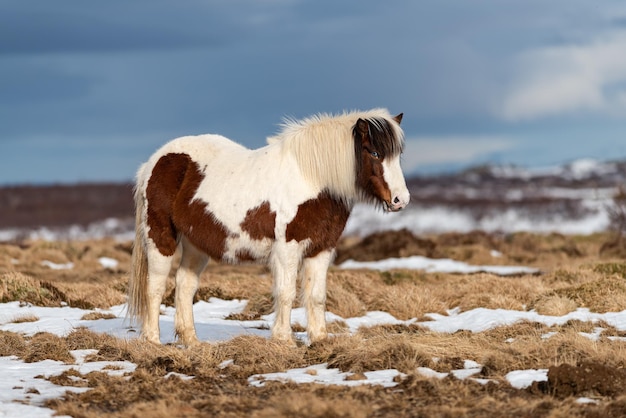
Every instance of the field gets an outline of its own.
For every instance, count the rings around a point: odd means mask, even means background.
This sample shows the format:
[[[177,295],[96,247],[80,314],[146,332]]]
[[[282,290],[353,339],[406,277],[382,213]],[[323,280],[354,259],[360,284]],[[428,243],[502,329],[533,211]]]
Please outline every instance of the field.
[[[14,326],[36,324],[44,320],[15,305],[15,315],[0,317],[0,356],[12,356],[24,365],[53,360],[58,364],[75,365],[74,350],[89,350],[84,362],[110,362],[103,370],[84,373],[69,366],[55,376],[41,372],[40,379],[71,389],[82,388],[43,401],[45,407],[72,417],[292,416],[347,417],[411,416],[432,417],[577,417],[626,416],[626,320],[623,328],[617,313],[626,309],[626,267],[622,243],[609,233],[575,236],[524,233],[490,234],[479,232],[415,236],[407,231],[378,233],[361,239],[343,239],[336,262],[354,259],[365,261],[419,255],[435,259],[448,258],[474,265],[520,265],[540,269],[540,273],[505,277],[481,272],[472,274],[400,269],[385,271],[333,267],[329,273],[327,310],[342,318],[329,325],[334,337],[312,346],[300,341],[295,349],[267,339],[266,328],[187,349],[171,344],[155,346],[133,338],[136,328],[125,329],[131,337],[122,338],[85,327],[72,327],[69,332],[56,332],[51,328],[29,333],[7,330]],[[130,243],[107,239],[84,241],[22,241],[0,244],[0,303],[19,301],[21,306],[80,308],[88,312],[83,320],[105,323],[116,319],[106,310],[124,303],[131,249]],[[265,266],[227,266],[211,264],[202,276],[197,300],[248,300],[243,309],[227,317],[225,321],[257,321],[272,312],[271,281]],[[438,318],[488,310],[504,316],[512,312],[532,312],[549,319],[587,310],[616,320],[538,322],[527,320],[488,326],[479,331],[438,332],[424,325]],[[255,375],[298,369],[313,377],[333,370],[352,386],[251,379]],[[392,315],[398,322],[350,328],[348,319],[379,311]],[[387,385],[367,384],[375,371],[397,371]],[[543,370],[543,378],[518,385],[510,372],[530,373]],[[36,403],[37,388],[15,385],[12,390],[25,394],[20,403]],[[164,303],[166,311],[173,301],[171,281]],[[121,370],[118,361],[137,365],[129,371]],[[293,327],[302,332],[301,323]]]

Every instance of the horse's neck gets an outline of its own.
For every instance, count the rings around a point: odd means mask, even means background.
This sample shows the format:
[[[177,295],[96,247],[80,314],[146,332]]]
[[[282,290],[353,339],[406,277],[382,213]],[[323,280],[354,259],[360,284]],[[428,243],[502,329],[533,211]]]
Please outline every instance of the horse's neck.
[[[303,180],[313,188],[319,191],[327,191],[337,198],[346,202],[350,208],[358,198],[358,193],[356,189],[354,154],[345,152],[337,147],[311,147],[306,144],[298,144],[293,141],[306,141],[307,138],[288,138],[278,141],[273,141],[269,147],[276,146],[281,148],[281,157],[294,160],[298,171],[302,176]],[[285,175],[293,175],[293,173],[285,173]]]

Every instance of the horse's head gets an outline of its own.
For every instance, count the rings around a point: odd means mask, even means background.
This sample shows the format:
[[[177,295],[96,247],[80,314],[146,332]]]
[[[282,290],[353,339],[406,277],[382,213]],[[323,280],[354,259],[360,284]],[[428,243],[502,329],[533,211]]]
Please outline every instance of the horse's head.
[[[365,200],[380,203],[386,211],[396,212],[402,209],[409,203],[410,197],[400,165],[400,157],[403,146],[403,133],[399,126],[403,113],[389,119],[380,117],[365,118],[359,118],[353,129],[357,174],[356,179],[357,187]]]

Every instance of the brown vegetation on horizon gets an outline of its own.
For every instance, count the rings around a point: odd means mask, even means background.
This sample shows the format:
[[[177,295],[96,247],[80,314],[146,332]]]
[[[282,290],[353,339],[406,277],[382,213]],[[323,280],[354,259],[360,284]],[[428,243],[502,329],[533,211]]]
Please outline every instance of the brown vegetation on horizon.
[[[134,206],[132,196],[133,185],[129,183],[86,183],[73,185],[17,186],[8,186],[0,187],[0,229],[9,228],[34,228],[42,226],[53,227],[76,225],[83,225],[109,218],[129,218],[133,217]]]

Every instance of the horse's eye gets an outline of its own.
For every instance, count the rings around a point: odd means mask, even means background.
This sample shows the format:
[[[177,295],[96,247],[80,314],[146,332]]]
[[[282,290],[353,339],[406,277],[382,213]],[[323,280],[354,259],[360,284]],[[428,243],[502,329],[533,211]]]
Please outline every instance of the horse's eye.
[[[372,157],[376,159],[380,159],[378,158],[380,157],[378,152],[374,151],[372,151],[371,154]]]

